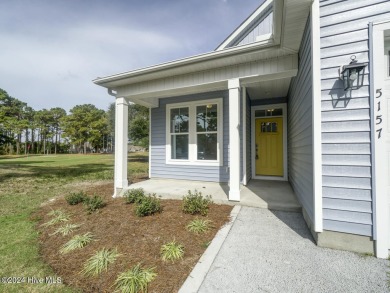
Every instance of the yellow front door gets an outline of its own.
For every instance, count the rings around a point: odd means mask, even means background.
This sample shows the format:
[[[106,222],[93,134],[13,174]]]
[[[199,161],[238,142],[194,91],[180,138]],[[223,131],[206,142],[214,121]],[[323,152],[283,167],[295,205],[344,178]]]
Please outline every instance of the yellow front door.
[[[256,158],[255,162],[256,171],[256,175],[265,176],[283,176],[283,117],[270,118],[260,118],[256,119],[255,130],[255,154]]]

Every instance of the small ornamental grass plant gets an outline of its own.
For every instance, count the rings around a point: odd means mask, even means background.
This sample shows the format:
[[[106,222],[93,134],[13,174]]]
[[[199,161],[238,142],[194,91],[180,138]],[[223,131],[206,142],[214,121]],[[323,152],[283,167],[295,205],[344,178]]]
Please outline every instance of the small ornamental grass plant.
[[[167,243],[161,246],[160,252],[163,261],[170,261],[174,262],[175,261],[183,258],[184,252],[184,246],[175,242],[175,240],[172,241]]]
[[[117,251],[117,249],[113,249],[111,250],[104,248],[103,249],[99,251],[94,255],[87,260],[81,273],[88,276],[95,276],[100,275],[103,271],[107,271],[108,267],[108,265],[114,263],[116,260],[120,255]]]
[[[210,220],[206,220],[197,218],[193,220],[186,226],[187,230],[196,234],[203,233],[209,230],[210,228],[211,221]]]
[[[203,216],[207,216],[209,206],[212,202],[211,196],[209,196],[203,197],[201,192],[198,192],[196,189],[193,194],[190,190],[189,190],[187,195],[183,197],[183,212],[186,213],[194,215],[195,214],[199,214]]]
[[[159,199],[154,194],[145,197],[138,203],[136,204],[135,208],[135,212],[138,217],[142,217],[155,214],[155,213],[163,211],[162,210],[161,203]]]
[[[60,227],[53,233],[50,235],[63,234],[61,235],[66,236],[74,232],[74,230],[80,227],[80,225],[74,224],[67,224],[65,225]]]
[[[66,214],[65,213],[64,211],[60,209],[55,209],[57,210],[52,210],[48,213],[47,214],[48,216],[55,217],[62,215]]]
[[[87,234],[81,235],[77,235],[73,237],[73,238],[63,245],[60,251],[61,254],[65,254],[76,249],[79,249],[84,247],[88,244],[93,240],[93,235],[89,232],[85,233]]]
[[[81,191],[76,193],[71,193],[65,197],[65,199],[69,205],[76,205],[85,201],[88,197],[85,192]]]
[[[149,283],[154,280],[157,275],[154,271],[154,268],[142,268],[140,263],[131,269],[127,271],[120,274],[117,278],[114,285],[116,286],[115,291],[116,292],[126,293],[130,293],[147,292],[147,288]]]
[[[136,189],[131,189],[127,191],[124,195],[125,201],[127,204],[131,204],[133,203],[138,204],[142,202],[142,200],[144,200],[146,196],[144,191],[142,188],[138,188]]]
[[[84,201],[85,206],[88,213],[90,214],[106,206],[106,204],[100,196],[96,195],[92,196],[94,197],[87,197]]]
[[[69,221],[70,217],[70,216],[63,211],[61,210],[53,210],[47,214],[53,218],[41,226],[50,226]]]

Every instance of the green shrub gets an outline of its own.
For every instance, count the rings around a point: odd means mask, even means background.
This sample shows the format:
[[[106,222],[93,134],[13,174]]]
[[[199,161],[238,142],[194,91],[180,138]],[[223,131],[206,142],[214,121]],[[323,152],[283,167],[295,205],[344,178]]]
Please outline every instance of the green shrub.
[[[196,219],[195,219],[192,221],[186,226],[187,230],[196,234],[203,233],[209,230],[211,222],[210,220]]]
[[[60,253],[63,254],[67,253],[73,250],[85,247],[85,246],[93,240],[93,235],[89,232],[85,233],[87,234],[81,235],[77,235],[73,237],[73,238],[63,245],[61,249],[60,248]]]
[[[86,263],[84,264],[84,268],[81,273],[88,276],[96,276],[102,273],[104,269],[106,272],[107,270],[108,265],[114,263],[118,256],[120,256],[116,249],[111,250],[103,248],[103,249],[99,251],[94,255],[88,259]]]
[[[150,282],[154,280],[157,275],[154,271],[154,268],[150,268],[146,269],[141,268],[141,264],[139,263],[131,269],[125,272],[121,273],[118,277],[115,282],[116,288],[115,292],[130,293],[147,292],[147,287]]]
[[[138,217],[141,217],[151,215],[161,211],[162,209],[160,201],[158,198],[157,199],[154,193],[153,195],[145,196],[140,202],[136,204],[135,208],[135,212]]]
[[[106,206],[106,204],[100,196],[96,195],[92,196],[94,197],[87,197],[84,201],[84,203],[89,214],[90,213],[91,213]]]
[[[209,204],[212,203],[211,196],[209,196],[203,197],[201,193],[196,190],[195,190],[193,194],[189,189],[188,194],[188,195],[183,197],[183,211],[184,213],[193,214],[200,214],[204,216],[208,213]]]
[[[127,191],[124,195],[125,200],[127,204],[136,203],[140,203],[146,196],[144,191],[142,188],[138,188],[136,189],[131,189]]]
[[[182,259],[184,254],[184,246],[175,242],[176,241],[172,241],[163,245],[162,246],[160,250],[161,256],[163,261],[170,261],[174,262],[175,260]]]
[[[76,205],[80,203],[85,201],[88,198],[85,192],[82,191],[77,193],[72,193],[66,196],[65,199],[69,205]]]

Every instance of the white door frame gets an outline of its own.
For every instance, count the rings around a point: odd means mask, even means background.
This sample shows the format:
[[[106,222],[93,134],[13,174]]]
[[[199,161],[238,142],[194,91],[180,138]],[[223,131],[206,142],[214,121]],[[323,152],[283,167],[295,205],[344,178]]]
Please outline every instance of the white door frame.
[[[251,109],[251,151],[252,157],[251,155],[252,177],[253,179],[276,180],[284,181],[288,181],[288,171],[287,164],[288,160],[287,153],[287,103],[281,103],[279,104],[273,104],[256,106],[252,106]],[[256,160],[255,137],[255,119],[256,121],[255,112],[257,110],[265,110],[271,108],[282,108],[283,114],[282,116],[283,120],[283,176],[260,176],[256,175]],[[271,117],[262,117],[265,118],[273,118]]]
[[[384,31],[390,30],[390,21],[385,22],[370,23],[370,48],[373,48],[370,52],[370,94],[371,116],[371,131],[372,153],[372,181],[373,203],[373,238],[375,241],[376,256],[380,258],[388,258],[388,253],[389,245],[388,241],[389,237],[389,208],[387,188],[389,177],[389,170],[388,161],[383,164],[387,157],[386,140],[388,139],[386,131],[381,131],[381,136],[379,139],[379,130],[386,127],[388,118],[387,115],[388,111],[386,108],[385,97],[380,93],[384,86],[385,76],[385,71],[382,65],[387,63],[384,59]],[[379,111],[377,105],[379,101],[381,106]]]

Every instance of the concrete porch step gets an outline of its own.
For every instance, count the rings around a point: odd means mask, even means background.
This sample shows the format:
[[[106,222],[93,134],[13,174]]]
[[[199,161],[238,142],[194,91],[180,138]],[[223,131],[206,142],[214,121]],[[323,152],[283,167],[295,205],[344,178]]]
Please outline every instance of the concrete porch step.
[[[204,195],[211,195],[214,202],[218,204],[238,205],[284,211],[295,212],[301,212],[301,207],[289,183],[284,181],[258,180],[251,180],[247,186],[241,186],[241,201],[228,201],[228,193],[229,189],[228,184],[224,183],[168,179],[158,178],[160,179],[151,179],[129,185],[129,189],[134,188],[143,188],[146,193],[155,194],[165,199],[180,199],[189,192],[188,190],[194,191],[195,189],[199,191]]]

